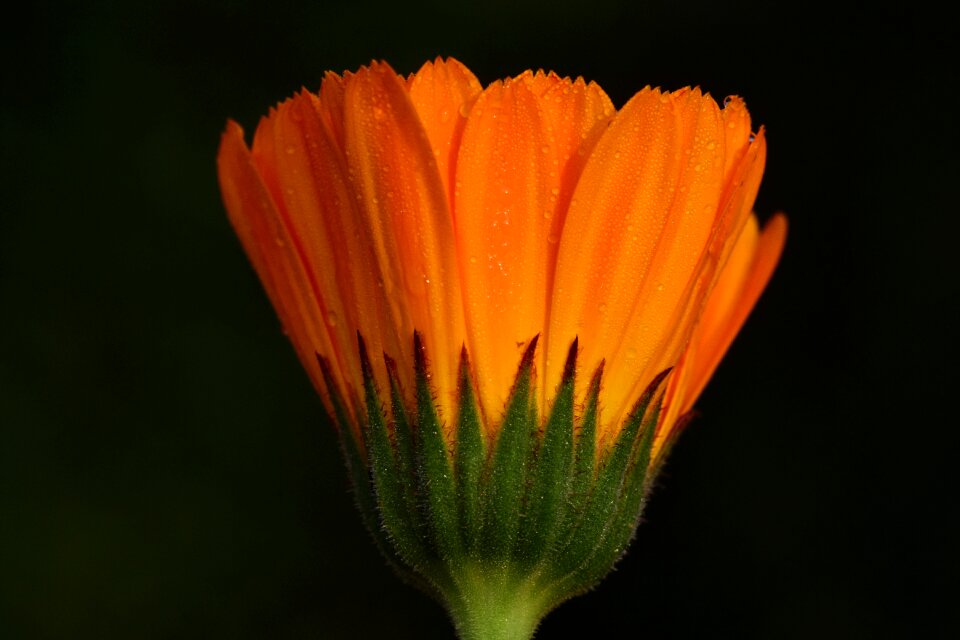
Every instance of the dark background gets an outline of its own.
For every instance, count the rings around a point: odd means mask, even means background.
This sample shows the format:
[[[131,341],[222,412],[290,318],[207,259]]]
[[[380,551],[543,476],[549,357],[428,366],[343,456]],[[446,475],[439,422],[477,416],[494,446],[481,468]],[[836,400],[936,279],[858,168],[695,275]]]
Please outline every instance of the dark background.
[[[672,89],[695,83],[719,97],[738,92],[769,133],[769,160],[757,207],[762,218],[785,209],[792,224],[784,258],[766,294],[699,404],[702,414],[676,448],[629,555],[599,589],[549,615],[539,637],[750,638],[946,637],[955,624],[948,589],[954,582],[956,421],[947,406],[956,383],[958,162],[957,97],[951,23],[908,2],[895,12],[805,3],[746,2],[664,3],[594,0],[580,5],[489,0],[475,9],[440,1],[418,4],[168,2],[164,3],[33,3],[3,19],[2,182],[0,277],[0,636],[11,638],[452,638],[443,610],[392,577],[377,555],[354,510],[332,430],[225,218],[215,178],[215,148],[228,115],[251,131],[268,106],[304,86],[316,90],[324,69],[347,70],[381,57],[405,74],[438,54],[457,56],[485,83],[537,66],[597,80],[618,106],[646,83]]]

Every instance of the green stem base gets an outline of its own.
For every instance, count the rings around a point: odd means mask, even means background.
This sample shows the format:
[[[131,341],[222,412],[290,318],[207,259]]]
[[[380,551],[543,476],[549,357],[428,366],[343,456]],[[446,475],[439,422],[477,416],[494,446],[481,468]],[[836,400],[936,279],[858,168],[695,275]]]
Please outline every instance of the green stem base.
[[[460,640],[530,640],[543,616],[549,611],[542,599],[533,592],[529,579],[514,577],[510,571],[502,568],[473,567],[460,572],[456,578],[456,593],[447,595],[445,599],[448,611],[454,623]]]

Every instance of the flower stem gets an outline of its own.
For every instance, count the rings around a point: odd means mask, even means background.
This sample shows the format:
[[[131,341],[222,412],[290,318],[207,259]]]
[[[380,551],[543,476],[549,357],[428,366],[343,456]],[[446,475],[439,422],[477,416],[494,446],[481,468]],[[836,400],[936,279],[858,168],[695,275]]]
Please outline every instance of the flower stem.
[[[457,594],[447,594],[447,607],[455,625],[460,640],[529,640],[546,612],[543,601],[533,593],[528,581],[513,576],[509,569],[484,567],[475,567],[462,571],[457,577]]]

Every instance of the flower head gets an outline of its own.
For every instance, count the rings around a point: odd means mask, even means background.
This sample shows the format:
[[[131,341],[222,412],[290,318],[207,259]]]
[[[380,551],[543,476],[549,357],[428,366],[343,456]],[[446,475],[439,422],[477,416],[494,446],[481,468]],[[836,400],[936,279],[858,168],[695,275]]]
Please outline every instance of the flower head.
[[[342,75],[327,73],[317,94],[304,89],[261,119],[249,148],[237,123],[229,122],[218,156],[220,182],[229,216],[317,390],[377,484],[372,529],[383,523],[397,564],[412,567],[454,612],[471,602],[465,568],[450,558],[500,558],[498,566],[537,567],[547,548],[556,552],[554,569],[537,568],[536,597],[540,614],[607,571],[633,533],[648,476],[770,278],[784,242],[786,221],[778,215],[761,232],[751,211],[764,167],[766,146],[763,128],[754,133],[744,101],[732,96],[721,105],[697,88],[668,92],[646,87],[617,110],[597,84],[531,71],[482,87],[465,65],[438,58],[405,79],[382,62]],[[416,467],[405,447],[420,447]],[[434,476],[404,481],[405,473]],[[453,517],[461,531],[449,534]],[[586,558],[605,558],[594,568]]]
[[[536,375],[543,416],[558,385],[571,340],[579,337],[579,366],[591,372],[604,361],[601,435],[615,434],[633,403],[658,372],[676,365],[659,440],[668,435],[671,420],[689,409],[764,286],[778,258],[786,224],[778,216],[761,235],[751,211],[765,161],[764,131],[752,135],[749,114],[740,98],[728,98],[722,107],[698,89],[640,91],[618,112],[598,84],[530,71],[483,88],[469,70],[454,59],[435,60],[405,79],[381,62],[341,76],[328,72],[317,95],[305,90],[277,106],[261,121],[248,150],[240,126],[230,122],[219,155],[220,179],[229,215],[274,304],[302,362],[330,409],[330,395],[314,355],[329,359],[334,380],[356,424],[364,420],[356,333],[362,334],[371,353],[385,353],[396,360],[406,390],[413,390],[413,331],[421,332],[431,364],[432,383],[447,436],[452,439],[461,346],[469,352],[485,430],[496,435],[525,344],[539,335]],[[381,389],[388,386],[384,361],[374,357],[373,370]]]

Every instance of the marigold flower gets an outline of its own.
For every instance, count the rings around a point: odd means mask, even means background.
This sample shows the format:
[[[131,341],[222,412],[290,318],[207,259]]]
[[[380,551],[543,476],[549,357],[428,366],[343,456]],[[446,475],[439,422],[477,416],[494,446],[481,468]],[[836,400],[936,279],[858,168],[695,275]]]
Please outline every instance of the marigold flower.
[[[362,510],[383,551],[400,572],[446,604],[463,637],[525,637],[555,604],[597,582],[616,561],[631,536],[653,473],[677,430],[765,286],[778,260],[787,225],[776,215],[761,232],[751,211],[763,171],[766,147],[763,128],[754,134],[744,101],[732,96],[721,106],[697,88],[668,92],[645,87],[618,111],[597,84],[532,71],[482,87],[470,71],[454,59],[436,59],[405,79],[381,62],[341,76],[328,72],[316,94],[303,90],[261,119],[249,149],[239,125],[229,121],[217,162],[227,212],[298,354],[341,432]],[[480,614],[523,601],[527,620],[501,628]],[[493,583],[512,594],[513,604],[498,601]]]

